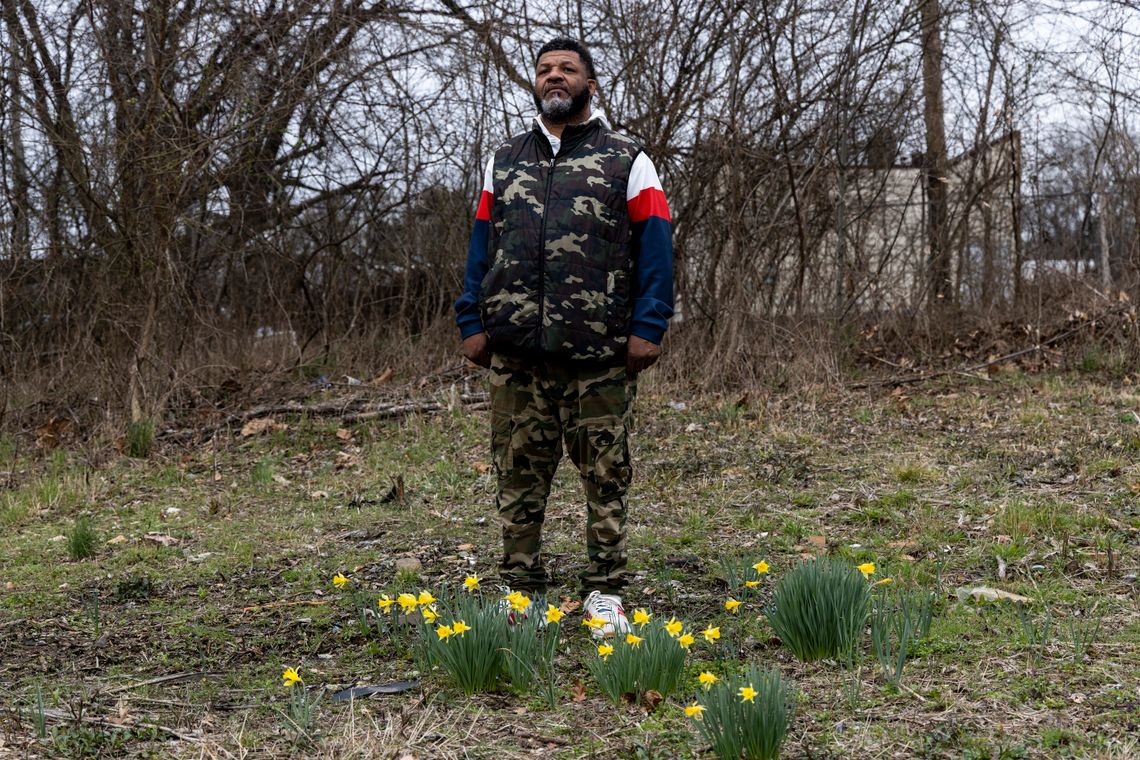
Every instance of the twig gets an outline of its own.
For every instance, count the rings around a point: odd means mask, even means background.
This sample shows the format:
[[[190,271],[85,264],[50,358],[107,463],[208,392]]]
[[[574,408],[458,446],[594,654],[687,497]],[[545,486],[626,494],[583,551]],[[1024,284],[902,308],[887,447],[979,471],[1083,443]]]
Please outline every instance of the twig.
[[[251,606],[242,608],[242,613],[266,609],[296,606],[322,606],[327,604],[328,602],[324,600],[302,600],[298,601],[277,602]]]
[[[208,677],[213,677],[221,674],[210,672],[187,672],[162,676],[130,684],[123,685],[106,690],[102,693],[109,695],[114,694],[151,685],[181,683],[187,681],[196,680]]]
[[[106,719],[84,716],[77,717],[63,710],[48,708],[41,711],[45,718],[65,722],[74,721],[113,728],[152,728],[180,740],[198,744],[202,742],[200,738],[183,733],[175,729],[156,723],[142,721],[119,723]]]

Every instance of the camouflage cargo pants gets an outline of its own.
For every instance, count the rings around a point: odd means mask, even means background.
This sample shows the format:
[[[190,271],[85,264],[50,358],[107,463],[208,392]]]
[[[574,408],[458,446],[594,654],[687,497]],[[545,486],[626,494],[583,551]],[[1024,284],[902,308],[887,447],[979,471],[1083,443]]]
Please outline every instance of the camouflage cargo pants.
[[[625,496],[631,479],[628,438],[636,386],[623,367],[585,367],[529,362],[495,354],[491,366],[492,446],[498,486],[497,505],[505,545],[499,573],[512,589],[543,593],[548,582],[541,552],[541,536],[550,486],[565,446],[582,479],[587,503],[586,539],[588,564],[579,576],[584,592],[595,590],[613,593],[624,587],[627,552]]]

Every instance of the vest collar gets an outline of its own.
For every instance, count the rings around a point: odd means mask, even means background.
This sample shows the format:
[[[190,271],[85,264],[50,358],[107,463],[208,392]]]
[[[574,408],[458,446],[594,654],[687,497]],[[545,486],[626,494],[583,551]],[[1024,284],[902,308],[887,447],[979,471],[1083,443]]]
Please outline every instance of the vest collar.
[[[540,114],[535,115],[532,122],[533,130],[543,135],[548,149],[555,143],[560,143],[559,156],[580,144],[587,134],[593,130],[597,125],[607,129],[611,128],[603,110],[598,109],[592,111],[591,115],[585,122],[564,126],[561,138],[557,138],[547,127]]]

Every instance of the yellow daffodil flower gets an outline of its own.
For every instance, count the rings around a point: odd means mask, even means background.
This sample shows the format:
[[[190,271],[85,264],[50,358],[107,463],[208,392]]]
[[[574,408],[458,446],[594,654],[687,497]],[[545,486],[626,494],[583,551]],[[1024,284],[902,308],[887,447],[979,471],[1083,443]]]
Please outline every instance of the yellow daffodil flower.
[[[719,627],[713,627],[711,626],[702,631],[702,635],[710,642],[717,640],[721,637]]]
[[[425,607],[421,609],[421,614],[425,622],[430,624],[435,622],[435,620],[439,618],[439,615],[433,607]]]
[[[737,609],[741,606],[742,602],[731,598],[728,598],[725,603],[725,609],[730,613],[736,613]]]
[[[677,639],[678,643],[683,649],[687,649],[694,643],[695,639],[692,635],[688,633],[684,633]]]
[[[564,613],[558,608],[548,604],[548,608],[545,614],[546,622],[550,624],[560,623]]]
[[[283,685],[288,688],[294,684],[303,683],[303,679],[295,668],[290,667],[285,669],[282,676],[283,680]]]
[[[583,620],[583,625],[592,629],[601,630],[606,625],[606,621],[604,619],[595,617],[590,617]]]
[[[700,673],[698,679],[702,686],[707,690],[719,680],[716,675],[705,670],[704,672]]]
[[[464,589],[469,593],[479,589],[480,579],[475,575],[465,577],[463,583]]]
[[[750,686],[741,687],[738,692],[739,695],[743,701],[752,702],[757,695],[759,693]]]
[[[452,628],[446,625],[441,625],[437,627],[436,632],[440,640],[445,640],[454,634],[454,632]]]
[[[760,586],[760,581],[753,580],[745,581],[745,587],[750,589]]]
[[[698,703],[694,703],[684,708],[685,715],[696,720],[700,720],[702,716],[702,713],[707,709]]]
[[[679,621],[677,621],[674,617],[664,624],[664,628],[670,636],[675,638],[682,632],[683,624]]]
[[[860,571],[864,576],[866,578],[868,578],[875,573],[875,566],[873,562],[869,562],[856,566],[856,569]]]
[[[431,593],[425,590],[426,591],[421,591],[417,599],[418,606],[426,606],[435,603],[437,600]]]
[[[342,588],[350,582],[349,579],[342,574],[338,572],[332,579],[332,583],[338,588]]]
[[[531,599],[521,592],[513,591],[504,598],[509,602],[510,608],[516,612],[525,613],[531,603]]]
[[[764,561],[760,561],[752,566],[752,567],[760,576],[769,572],[769,565]]]
[[[890,577],[886,577],[876,582],[871,585],[876,586],[892,583],[893,579]]]
[[[614,646],[607,644],[600,644],[597,649],[598,654],[605,660],[614,653]]]
[[[457,620],[452,625],[452,630],[455,635],[461,635],[467,631],[472,630],[472,627],[468,625],[462,620]]]
[[[626,643],[635,649],[643,640],[643,638],[637,636],[632,633],[627,633],[626,639]]]
[[[397,602],[405,613],[409,613],[415,610],[418,603],[417,597],[408,593],[401,593],[397,598]]]
[[[380,609],[384,612],[388,612],[389,610],[395,602],[395,601],[385,594],[378,599],[377,604]]]
[[[650,622],[651,614],[645,610],[640,608],[634,611],[634,623],[643,626]]]

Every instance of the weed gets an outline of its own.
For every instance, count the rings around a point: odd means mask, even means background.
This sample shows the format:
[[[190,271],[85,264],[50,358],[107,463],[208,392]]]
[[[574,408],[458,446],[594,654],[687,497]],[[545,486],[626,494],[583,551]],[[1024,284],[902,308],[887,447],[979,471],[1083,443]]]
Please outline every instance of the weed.
[[[69,554],[73,560],[82,560],[90,557],[95,554],[98,537],[92,521],[88,516],[80,516],[74,523],[67,535],[67,542]]]
[[[871,614],[871,632],[872,648],[886,680],[897,689],[900,684],[904,668],[915,643],[928,635],[932,618],[935,597],[932,592],[922,592],[899,590],[880,594]]]
[[[1079,617],[1075,615],[1070,616],[1067,622],[1068,637],[1072,647],[1074,660],[1078,662],[1083,662],[1087,654],[1090,645],[1097,639],[1103,618],[1103,614],[1093,617]]]
[[[46,706],[42,686],[37,682],[34,693],[34,701],[31,712],[31,717],[36,733],[37,739],[46,739],[48,735],[46,721]]]
[[[154,594],[155,589],[149,575],[133,575],[117,581],[115,589],[115,599],[120,602],[147,600]]]
[[[125,449],[128,456],[133,458],[144,459],[148,457],[154,442],[155,430],[154,421],[148,418],[130,422],[126,430]]]
[[[1046,608],[1046,614],[1044,620],[1039,622],[1026,610],[1026,605],[1020,602],[1015,605],[1023,635],[1023,641],[1029,652],[1031,661],[1038,662],[1043,655],[1049,643],[1052,630],[1053,617],[1050,609]]]
[[[266,455],[260,458],[254,466],[251,475],[251,479],[254,484],[261,485],[267,485],[273,481],[274,471],[274,464],[272,458]]]

